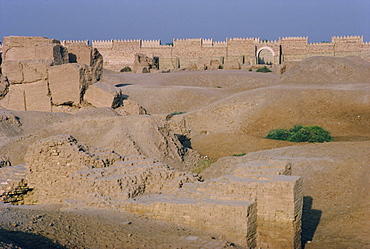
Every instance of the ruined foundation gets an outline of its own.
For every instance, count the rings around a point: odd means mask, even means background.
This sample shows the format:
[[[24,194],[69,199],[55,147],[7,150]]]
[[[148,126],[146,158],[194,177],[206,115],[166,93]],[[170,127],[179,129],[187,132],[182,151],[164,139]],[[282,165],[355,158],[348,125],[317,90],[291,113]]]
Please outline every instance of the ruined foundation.
[[[17,204],[64,204],[78,207],[87,206],[119,209],[211,232],[228,240],[250,248],[300,248],[301,238],[300,239],[302,208],[302,182],[299,176],[290,176],[291,165],[284,161],[250,161],[236,165],[234,171],[230,174],[202,182],[196,175],[175,170],[162,163],[140,156],[123,156],[113,152],[92,148],[79,142],[69,135],[61,135],[37,141],[29,147],[26,157],[26,165],[2,168],[3,177],[0,194],[2,201]],[[16,177],[9,177],[17,171]]]

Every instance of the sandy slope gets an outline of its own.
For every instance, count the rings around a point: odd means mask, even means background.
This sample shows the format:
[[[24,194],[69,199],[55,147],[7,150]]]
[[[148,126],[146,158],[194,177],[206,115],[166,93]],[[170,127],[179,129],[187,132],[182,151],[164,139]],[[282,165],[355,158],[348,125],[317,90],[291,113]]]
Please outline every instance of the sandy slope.
[[[293,162],[293,173],[304,177],[305,212],[303,240],[313,242],[305,244],[305,248],[367,248],[370,244],[368,237],[369,211],[369,183],[368,179],[370,159],[370,63],[352,58],[339,59],[318,57],[309,59],[282,75],[254,73],[243,70],[235,71],[222,70],[199,72],[173,72],[165,74],[106,73],[103,80],[122,89],[123,93],[139,103],[152,114],[164,114],[153,116],[119,116],[112,110],[85,110],[76,115],[62,114],[14,112],[23,125],[1,122],[0,131],[0,154],[7,154],[15,164],[22,163],[22,156],[29,143],[43,137],[60,133],[69,133],[92,146],[117,150],[121,153],[141,153],[152,155],[175,165],[178,160],[173,145],[164,150],[162,144],[168,142],[162,128],[176,132],[190,129],[191,146],[201,154],[215,160],[222,158],[203,173],[205,178],[228,172],[226,166],[241,157],[223,157],[243,152],[248,154],[244,158],[284,158]],[[97,215],[115,216],[106,212],[94,210],[92,216],[81,211],[61,214],[54,210],[35,210],[31,211],[46,214],[43,222],[38,220],[31,232],[41,234],[45,240],[50,239],[69,248],[80,248],[96,243],[112,248],[123,238],[127,243],[125,249],[145,244],[182,247],[215,241],[198,231],[183,230],[170,224],[146,221],[140,224],[140,217],[120,214],[122,219],[129,219],[138,226],[132,231],[121,226],[121,219],[109,219],[109,225],[98,219]],[[335,138],[336,142],[321,144],[299,144],[263,139],[269,130],[277,128],[290,128],[293,124],[320,125],[329,130]],[[0,224],[8,231],[15,230],[27,232],[29,218],[24,211],[2,206],[10,210],[7,220]],[[73,216],[80,225],[71,230],[62,228],[70,225],[64,223]],[[170,118],[170,125],[166,127],[165,116],[171,112],[187,112]],[[23,216],[26,221],[14,226],[9,221]],[[201,236],[191,241],[180,236]],[[0,235],[5,241],[10,235],[4,231]],[[228,246],[225,242],[217,240],[218,245]],[[104,230],[104,236],[100,235],[98,230]],[[162,232],[152,233],[148,230],[157,230]],[[51,217],[54,225],[49,226]]]

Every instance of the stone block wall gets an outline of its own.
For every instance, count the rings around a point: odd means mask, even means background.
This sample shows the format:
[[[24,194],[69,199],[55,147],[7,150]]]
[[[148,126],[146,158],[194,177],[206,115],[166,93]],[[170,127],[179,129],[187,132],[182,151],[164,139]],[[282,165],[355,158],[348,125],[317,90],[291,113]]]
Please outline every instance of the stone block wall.
[[[72,105],[76,106],[82,102],[83,96],[88,86],[92,81],[91,76],[89,70],[85,64],[77,63],[71,63],[67,64],[50,67],[48,71],[48,78],[49,86],[51,94],[51,100],[54,105]]]
[[[52,60],[54,65],[59,65],[64,63],[68,63],[68,55],[67,51],[61,44],[58,40],[53,39],[49,39],[42,37],[30,37],[11,36],[7,37],[4,37],[3,52],[2,56],[3,62],[7,61],[20,60]]]
[[[88,86],[100,80],[103,68],[103,60],[102,56],[97,49],[87,45],[87,42],[71,41],[64,41],[65,47],[59,41],[42,37],[26,37],[12,36],[8,37],[4,37],[4,50],[2,57],[1,72],[6,78],[10,85],[6,85],[6,89],[1,89],[1,94],[0,107],[18,111],[51,111],[59,109],[53,107],[64,105],[78,107],[83,101],[83,97]]]

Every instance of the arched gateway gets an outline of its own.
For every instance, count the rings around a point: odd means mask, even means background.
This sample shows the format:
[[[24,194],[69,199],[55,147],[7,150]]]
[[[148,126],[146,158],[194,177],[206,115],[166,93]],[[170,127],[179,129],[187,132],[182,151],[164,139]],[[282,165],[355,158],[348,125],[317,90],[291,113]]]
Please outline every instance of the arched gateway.
[[[259,49],[258,48],[257,55],[257,64],[266,64],[270,65],[274,63],[274,59],[275,53],[271,47],[263,47]]]

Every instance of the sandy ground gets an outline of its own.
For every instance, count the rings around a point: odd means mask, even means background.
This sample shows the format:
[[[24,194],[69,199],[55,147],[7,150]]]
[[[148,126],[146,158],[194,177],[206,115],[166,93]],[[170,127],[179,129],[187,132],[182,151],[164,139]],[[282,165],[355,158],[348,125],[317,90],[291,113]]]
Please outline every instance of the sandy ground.
[[[304,180],[304,211],[302,240],[305,248],[313,249],[326,248],[369,248],[370,200],[369,196],[370,134],[370,80],[367,76],[370,69],[368,63],[355,61],[351,58],[336,62],[319,59],[301,63],[299,67],[280,76],[272,73],[265,74],[241,70],[235,71],[221,70],[198,72],[181,71],[168,73],[142,74],[105,72],[103,80],[122,89],[123,93],[139,103],[151,114],[162,116],[175,112],[186,112],[172,117],[170,122],[184,122],[190,130],[191,147],[212,161],[216,161],[203,174],[206,179],[226,171],[222,157],[245,153],[244,159],[283,158],[291,161],[293,165],[293,174],[302,176]],[[71,210],[60,207],[17,207],[1,205],[0,241],[17,244],[23,248],[225,248],[238,246],[206,233],[113,210]],[[25,150],[28,144],[38,137],[46,136],[48,132],[66,129],[70,124],[78,125],[78,118],[68,114],[44,114],[43,121],[26,115],[23,121],[32,125],[23,125],[22,137],[17,136],[17,128],[2,128],[4,134],[13,134],[11,141],[4,135],[0,144],[0,154],[11,154],[15,161],[22,161],[21,155],[17,158],[17,149]],[[322,144],[293,143],[263,139],[269,130],[279,128],[289,128],[295,124],[323,126],[331,132],[336,141]],[[89,129],[96,136],[88,141],[98,148],[100,135],[109,134],[107,130],[99,134],[93,123],[88,130],[68,129],[77,133],[84,133],[83,138],[89,139]],[[123,125],[110,115],[100,118],[103,123],[118,127]],[[321,71],[325,65],[329,66],[326,78]]]

